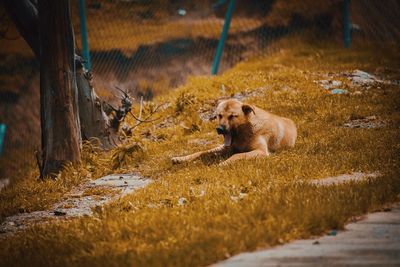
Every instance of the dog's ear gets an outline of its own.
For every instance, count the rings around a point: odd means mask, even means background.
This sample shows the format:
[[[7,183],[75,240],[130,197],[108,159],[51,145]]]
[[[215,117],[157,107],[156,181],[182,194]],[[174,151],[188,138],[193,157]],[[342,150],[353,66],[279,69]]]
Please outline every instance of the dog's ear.
[[[220,98],[215,101],[215,105],[216,107],[223,102],[227,100],[227,98],[225,97],[221,97],[223,98]]]
[[[252,111],[255,115],[255,112],[252,106],[251,106],[247,104],[243,104],[242,106],[242,110],[246,116],[247,115],[250,114]]]

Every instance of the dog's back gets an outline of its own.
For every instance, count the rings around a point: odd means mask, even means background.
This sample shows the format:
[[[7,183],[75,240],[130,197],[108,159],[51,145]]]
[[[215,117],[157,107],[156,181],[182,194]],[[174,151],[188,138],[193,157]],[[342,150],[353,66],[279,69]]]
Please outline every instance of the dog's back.
[[[268,142],[268,146],[269,150],[274,151],[283,148],[290,148],[294,146],[297,136],[297,130],[295,125],[293,121],[287,118],[281,117],[256,107],[254,107],[255,112],[251,121],[254,131],[255,135],[262,135]]]

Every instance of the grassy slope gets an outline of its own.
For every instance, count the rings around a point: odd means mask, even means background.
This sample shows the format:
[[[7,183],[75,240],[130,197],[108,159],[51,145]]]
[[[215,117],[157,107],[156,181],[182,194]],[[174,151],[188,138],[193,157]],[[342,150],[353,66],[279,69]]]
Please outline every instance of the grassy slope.
[[[116,19],[114,14],[108,20],[99,18],[94,16],[89,18],[88,22],[91,27],[89,32],[90,48],[94,51],[98,51],[121,50],[129,55],[135,52],[139,46],[154,44],[158,42],[164,42],[173,39],[187,38],[191,39],[202,38],[219,38],[220,32],[223,25],[223,20],[214,18],[203,20],[197,19],[176,20],[156,23],[152,22],[140,22],[124,19]],[[232,26],[230,33],[235,33],[253,29],[261,25],[260,21],[249,19],[237,19],[232,21]]]
[[[82,166],[67,168],[58,181],[36,182],[34,171],[25,179],[0,193],[0,215],[4,216],[18,212],[18,206],[24,205],[25,210],[35,210],[47,207],[62,196],[72,186],[79,183],[89,174],[94,178],[109,172],[138,171],[157,180],[153,184],[108,206],[92,218],[84,218],[33,227],[1,242],[0,265],[85,265],[111,266],[130,265],[152,266],[169,265],[188,266],[205,265],[242,251],[255,249],[261,246],[271,246],[294,239],[322,233],[331,228],[340,228],[350,218],[397,199],[400,192],[399,167],[399,135],[400,115],[398,85],[377,85],[360,95],[330,95],[313,82],[327,73],[361,69],[399,78],[399,51],[389,47],[378,55],[375,48],[347,50],[324,46],[299,46],[295,39],[292,43],[280,45],[287,47],[264,59],[256,59],[239,65],[222,76],[193,78],[184,86],[156,101],[172,104],[158,115],[168,117],[174,122],[166,128],[144,125],[136,129],[131,141],[140,140],[146,150],[121,157],[117,165],[112,159],[112,153],[122,153],[123,148],[104,154],[86,146]],[[197,162],[172,166],[169,157],[189,153],[221,142],[214,132],[214,122],[202,122],[198,119],[197,110],[219,97],[222,83],[228,94],[263,87],[269,88],[258,97],[250,98],[248,102],[294,120],[300,129],[296,148],[275,154],[268,158],[254,161],[238,162],[228,167],[221,168],[212,163]],[[353,171],[380,171],[384,177],[369,182],[324,188],[319,188],[295,182],[300,180],[318,178]],[[389,126],[381,129],[348,129],[340,126],[350,117],[376,115],[390,122]],[[180,123],[199,126],[200,131],[186,134]],[[211,142],[207,145],[196,145],[189,140],[204,139]],[[356,90],[343,77],[344,87],[352,92]],[[189,202],[180,207],[177,200],[183,196]],[[144,139],[145,134],[161,139],[157,142]],[[182,112],[176,113],[177,102]]]

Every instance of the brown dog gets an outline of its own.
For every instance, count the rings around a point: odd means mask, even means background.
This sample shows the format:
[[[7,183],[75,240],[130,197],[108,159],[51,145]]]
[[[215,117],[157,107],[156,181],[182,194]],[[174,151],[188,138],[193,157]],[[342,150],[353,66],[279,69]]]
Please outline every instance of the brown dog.
[[[268,156],[270,151],[275,151],[281,148],[289,148],[294,146],[297,135],[297,130],[293,121],[270,113],[251,105],[245,104],[235,99],[231,99],[220,102],[217,107],[216,112],[219,121],[219,125],[216,129],[218,134],[224,135],[224,144],[213,149],[199,152],[186,156],[172,158],[173,163],[179,163],[194,160],[202,156],[209,155],[233,155],[221,164],[223,165],[241,159],[247,159]]]

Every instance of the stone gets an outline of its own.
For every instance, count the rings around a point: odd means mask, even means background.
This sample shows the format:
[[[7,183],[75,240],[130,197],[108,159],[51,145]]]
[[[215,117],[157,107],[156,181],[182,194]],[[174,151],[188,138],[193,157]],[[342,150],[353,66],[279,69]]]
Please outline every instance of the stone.
[[[334,89],[329,92],[332,94],[348,94],[349,92],[347,90],[341,89]]]
[[[178,204],[179,206],[183,206],[187,204],[187,202],[188,202],[186,198],[182,197],[178,199]]]
[[[360,86],[364,86],[371,85],[377,82],[382,82],[376,76],[368,73],[364,71],[358,70],[356,70],[349,74],[348,75],[348,79],[355,85]]]

